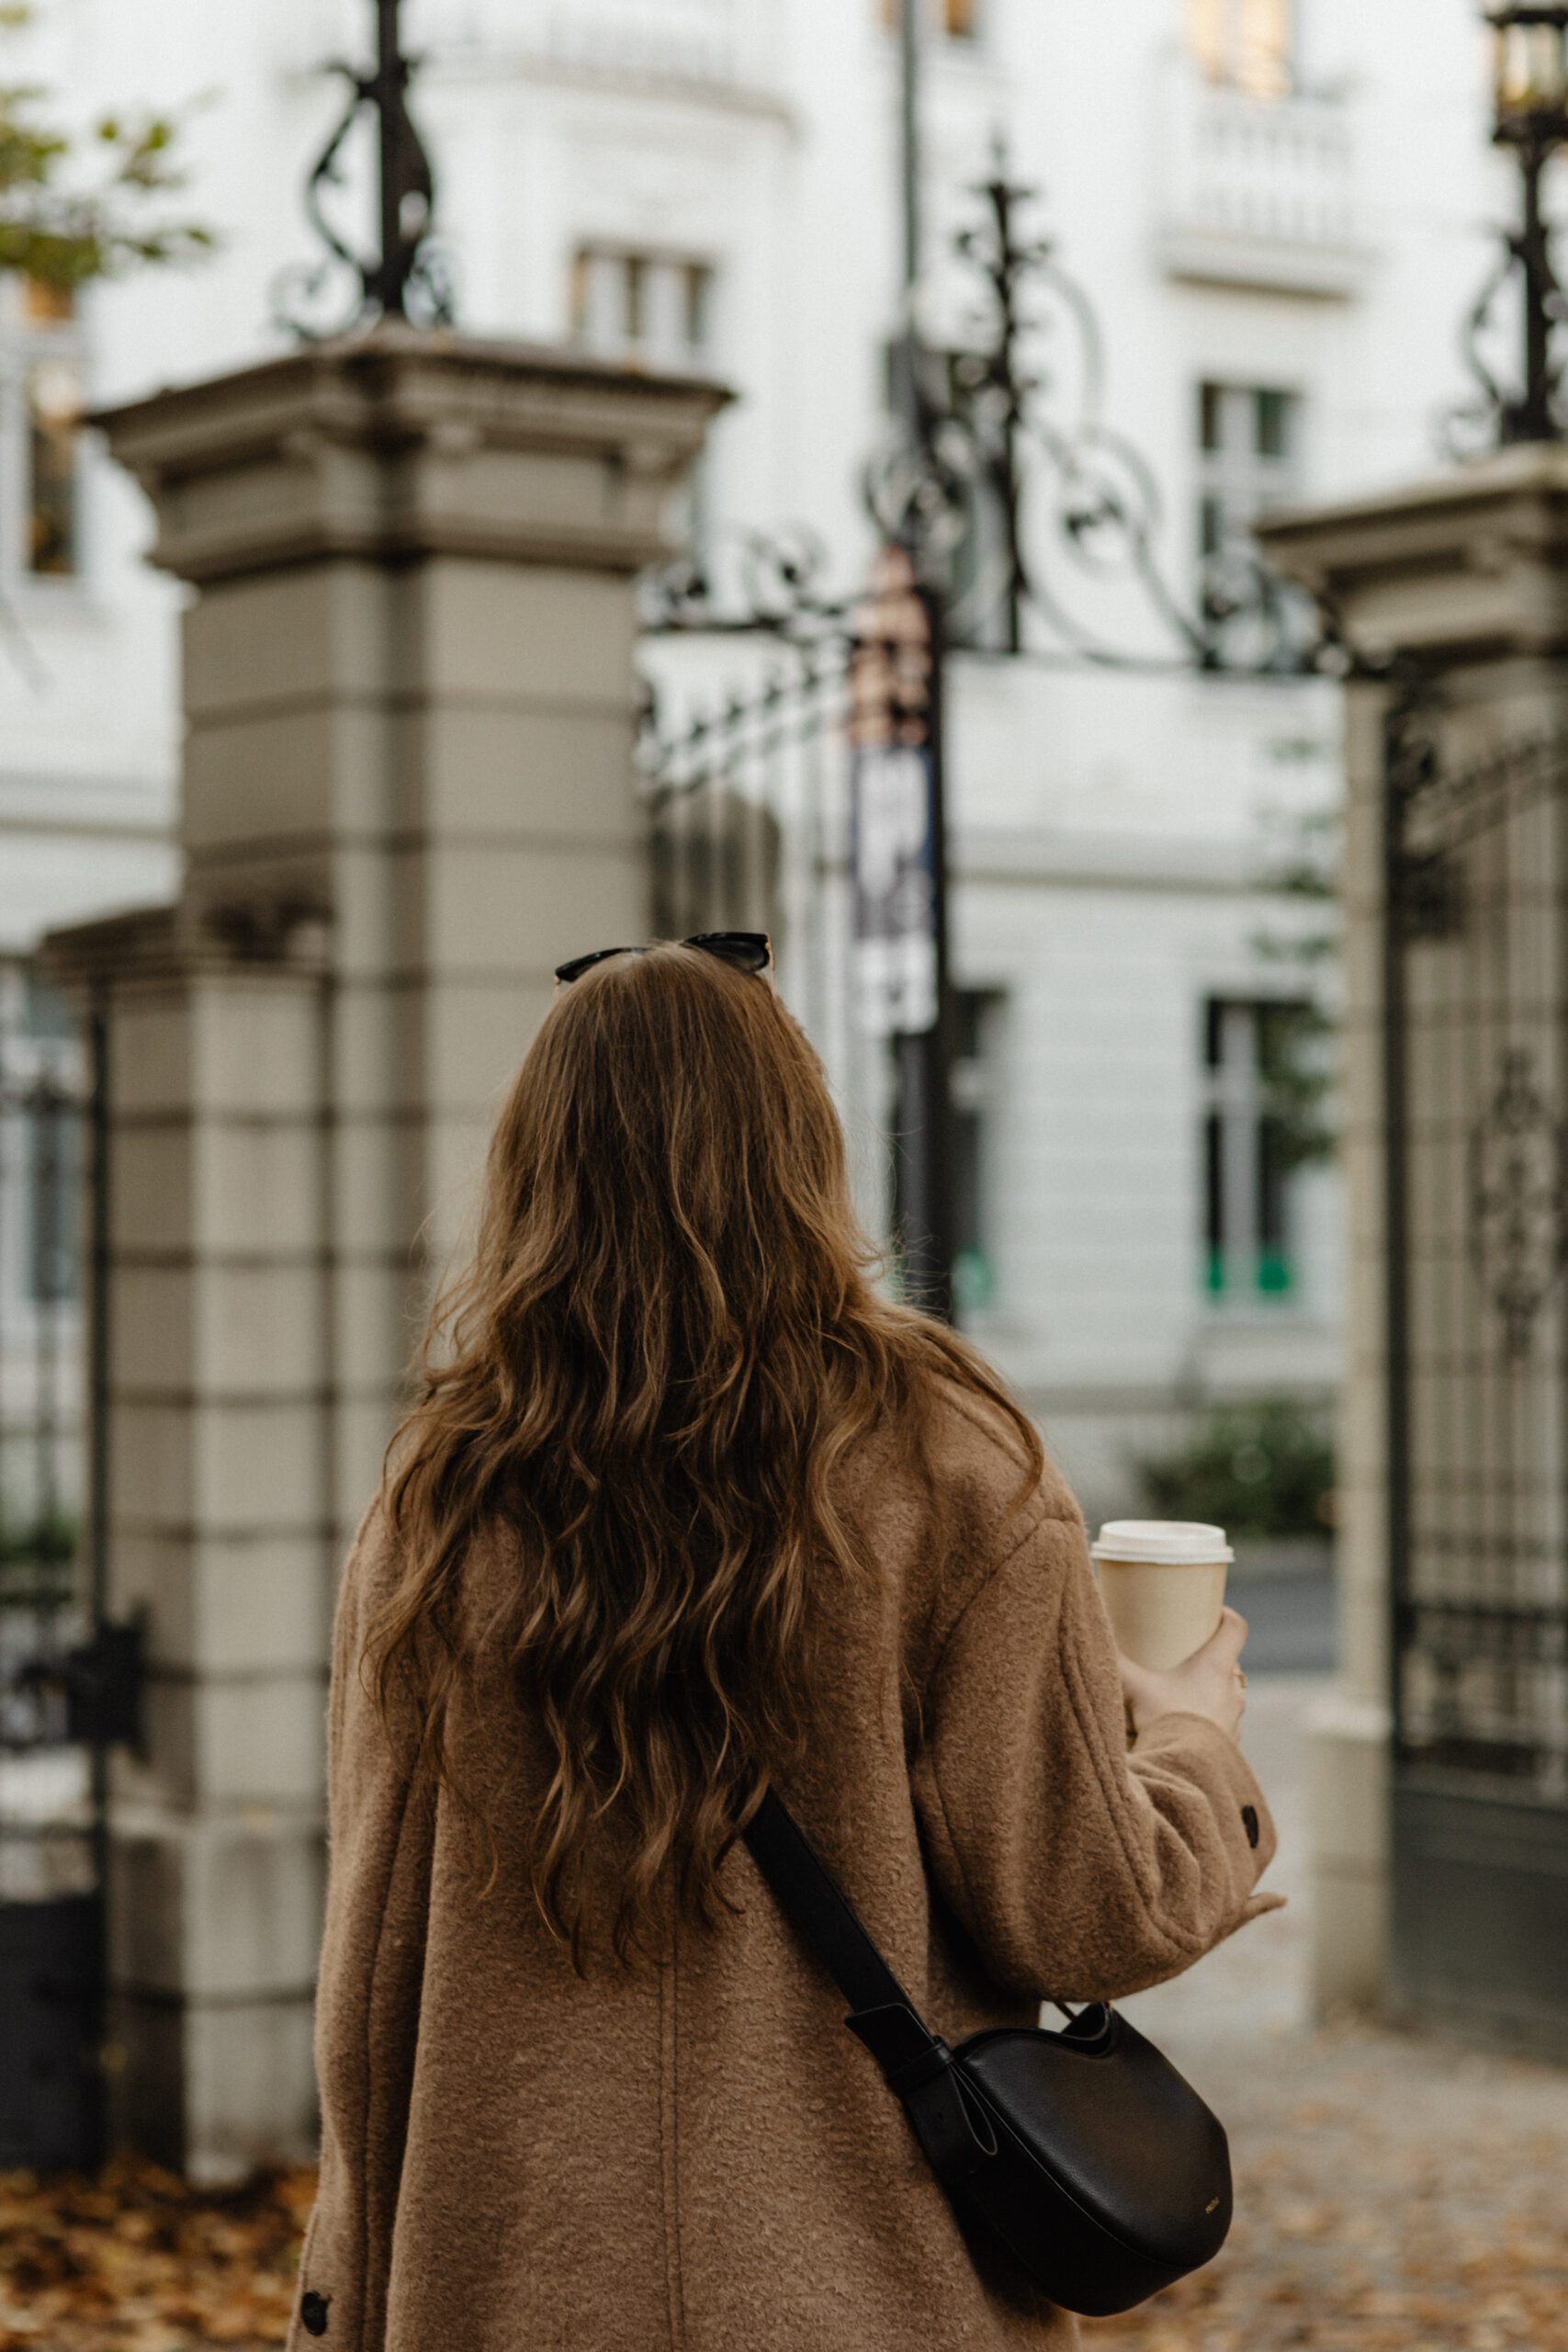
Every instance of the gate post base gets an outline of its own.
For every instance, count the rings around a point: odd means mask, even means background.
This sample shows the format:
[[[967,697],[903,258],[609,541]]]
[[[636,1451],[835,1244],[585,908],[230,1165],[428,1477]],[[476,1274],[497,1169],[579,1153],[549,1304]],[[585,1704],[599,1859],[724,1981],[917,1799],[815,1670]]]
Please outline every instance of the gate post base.
[[[1309,1718],[1305,1768],[1314,1877],[1308,1998],[1317,2018],[1346,2009],[1371,2010],[1381,2006],[1386,1995],[1390,1926],[1389,1875],[1389,1716],[1387,1709],[1336,1689],[1320,1701]]]

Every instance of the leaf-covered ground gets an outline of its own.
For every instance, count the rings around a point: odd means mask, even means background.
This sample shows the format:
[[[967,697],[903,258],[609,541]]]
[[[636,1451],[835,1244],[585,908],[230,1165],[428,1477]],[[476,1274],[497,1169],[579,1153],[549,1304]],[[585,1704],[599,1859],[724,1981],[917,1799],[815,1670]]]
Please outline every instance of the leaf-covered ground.
[[[1203,2064],[1166,2037],[1230,2124],[1238,2213],[1227,2248],[1209,2269],[1124,2319],[1084,2324],[1085,2352],[1568,2352],[1568,2073],[1461,2053],[1426,2041],[1352,2028],[1276,2040],[1267,2078],[1248,2085],[1212,2052]]]
[[[0,2352],[254,2352],[281,2344],[291,2308],[299,2238],[313,2191],[313,2177],[304,2171],[268,2176],[238,2191],[200,2194],[156,2166],[122,2160],[92,2179],[0,2174]]]
[[[1238,2218],[1224,2254],[1206,2272],[1122,2320],[1084,2324],[1085,2352],[1568,2352],[1568,2075],[1359,2028],[1274,2037],[1264,2066],[1256,2049],[1225,2083],[1224,2066],[1165,2035],[1230,2122],[1238,2188]],[[0,2352],[262,2352],[281,2343],[291,2304],[298,2245],[313,2187],[308,2172],[276,2175],[230,2195],[200,2195],[152,2166],[119,2164],[93,2182],[0,2176]]]

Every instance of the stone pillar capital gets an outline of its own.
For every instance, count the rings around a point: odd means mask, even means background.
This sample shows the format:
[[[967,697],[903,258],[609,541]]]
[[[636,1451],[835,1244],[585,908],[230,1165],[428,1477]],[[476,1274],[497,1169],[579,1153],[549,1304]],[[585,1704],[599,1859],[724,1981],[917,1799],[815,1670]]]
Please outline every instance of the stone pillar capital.
[[[183,579],[202,585],[338,557],[389,564],[441,555],[633,573],[666,553],[666,508],[729,392],[706,379],[635,370],[561,349],[471,339],[383,321],[368,333],[315,345],[235,372],[96,413],[110,449],[153,500],[159,525],[150,560]]]
[[[1366,655],[1416,652],[1441,663],[1558,652],[1568,648],[1568,445],[1518,445],[1393,490],[1349,501],[1268,516],[1257,531],[1271,564],[1312,592],[1337,616],[1349,641]]]

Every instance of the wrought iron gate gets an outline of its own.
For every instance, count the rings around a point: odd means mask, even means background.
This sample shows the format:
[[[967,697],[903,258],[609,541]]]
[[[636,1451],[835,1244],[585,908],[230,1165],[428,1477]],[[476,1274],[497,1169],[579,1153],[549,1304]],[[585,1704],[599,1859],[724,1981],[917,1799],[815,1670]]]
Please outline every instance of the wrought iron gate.
[[[850,719],[855,676],[852,640],[840,629],[825,629],[808,641],[673,647],[650,637],[644,657],[659,682],[649,689],[637,763],[649,820],[655,933],[676,937],[723,927],[766,929],[773,938],[779,989],[823,1058],[846,1119],[852,1179],[863,1220],[874,1234],[887,1230],[892,1177],[881,1142],[891,1111],[894,1073],[885,1041],[868,1036],[854,1018],[850,861],[851,808]]]
[[[1393,1878],[1395,1979],[1405,2001],[1429,2015],[1462,2015],[1508,2035],[1568,2050],[1568,737],[1552,723],[1478,743],[1477,729],[1499,724],[1487,711],[1448,712],[1437,693],[1411,685],[1393,706],[1386,738],[1385,1063],[1388,1089],[1389,1472],[1394,1752]]]
[[[831,1027],[839,935],[829,901],[842,874],[846,814],[842,744],[848,687],[845,655],[836,645],[778,649],[710,701],[695,681],[683,695],[669,682],[649,702],[638,761],[649,820],[655,933],[674,938],[710,928],[761,928],[773,933],[780,987],[808,1032],[820,1040]],[[676,699],[683,706],[671,723],[667,706]]]
[[[102,1023],[80,1032],[26,966],[0,967],[0,2166],[87,2165],[101,2154],[106,1920],[107,1743],[116,1730],[111,1686],[136,1637],[107,1627],[104,1605],[104,1464],[88,1454],[104,1442],[105,1419],[87,1385],[107,1376],[107,1296],[103,1283],[85,1281],[84,1253],[102,1249],[106,1192]]]

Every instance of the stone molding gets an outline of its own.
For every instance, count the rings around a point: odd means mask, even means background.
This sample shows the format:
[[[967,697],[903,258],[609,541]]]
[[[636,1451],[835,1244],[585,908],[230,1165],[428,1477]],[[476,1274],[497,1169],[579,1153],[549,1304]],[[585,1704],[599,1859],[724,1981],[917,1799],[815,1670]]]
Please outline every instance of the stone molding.
[[[1341,619],[1352,645],[1371,656],[1411,650],[1450,661],[1516,651],[1546,652],[1568,649],[1568,445],[1517,446],[1385,492],[1321,507],[1270,514],[1257,528],[1270,562],[1315,595]]]
[[[159,526],[149,560],[187,581],[203,584],[333,557],[385,564],[442,555],[633,574],[666,552],[664,507],[699,451],[711,421],[732,395],[705,379],[648,372],[532,345],[479,341],[384,321],[364,334],[324,342],[216,379],[96,413],[92,421],[155,503]],[[516,460],[533,455],[546,464],[538,480]]]
[[[158,907],[136,909],[51,931],[41,944],[40,962],[51,978],[74,993],[107,984],[118,991],[183,980],[197,974],[271,975],[282,970],[302,978],[323,977],[327,969],[327,927],[317,909],[285,905],[268,909],[266,922],[244,933],[223,930],[182,900]]]

